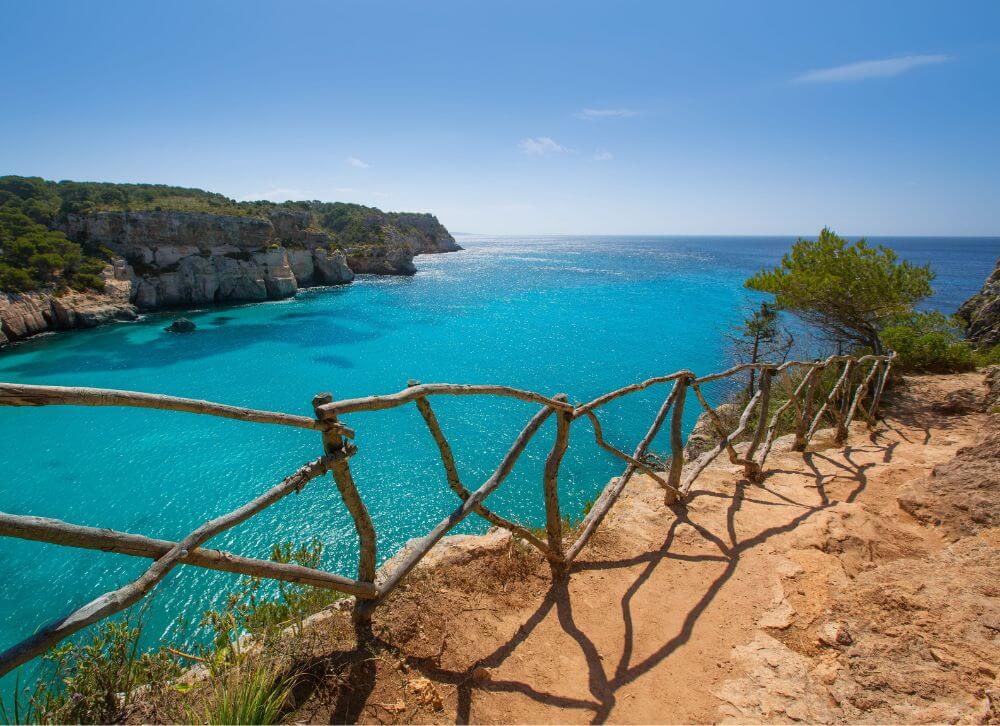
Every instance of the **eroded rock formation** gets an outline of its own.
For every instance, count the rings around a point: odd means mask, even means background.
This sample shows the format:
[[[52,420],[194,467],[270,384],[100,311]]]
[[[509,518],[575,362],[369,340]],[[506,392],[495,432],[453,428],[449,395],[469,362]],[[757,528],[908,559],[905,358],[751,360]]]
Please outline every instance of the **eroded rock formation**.
[[[335,233],[320,226],[312,212],[275,209],[265,217],[170,211],[108,212],[69,215],[57,226],[73,241],[110,251],[114,260],[105,272],[106,291],[84,293],[43,291],[21,294],[0,294],[0,345],[46,331],[94,326],[114,320],[134,319],[139,312],[230,302],[270,300],[292,296],[302,287],[351,283],[356,273],[414,275],[413,255],[460,250],[448,231],[430,215],[404,214],[386,215],[394,222],[374,231],[364,243],[343,243]]]
[[[957,315],[968,323],[967,338],[981,345],[989,346],[1000,344],[1000,259],[998,259],[996,267],[984,284],[982,290],[964,303],[958,311]]]
[[[104,272],[105,288],[103,292],[84,292],[68,291],[60,295],[45,291],[24,293],[0,293],[0,347],[14,341],[52,330],[95,327],[104,323],[136,319],[137,311],[131,300],[134,286],[130,271],[124,261],[107,267]]]

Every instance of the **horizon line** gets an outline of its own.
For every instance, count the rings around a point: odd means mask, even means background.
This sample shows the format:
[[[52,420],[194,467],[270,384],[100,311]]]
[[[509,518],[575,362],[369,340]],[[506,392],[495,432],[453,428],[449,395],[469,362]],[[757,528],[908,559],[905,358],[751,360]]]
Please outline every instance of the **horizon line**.
[[[546,233],[528,232],[498,233],[462,231],[460,232],[449,232],[454,236],[477,237],[534,237],[538,238],[551,237],[605,237],[609,236],[620,237],[737,237],[788,237],[793,238],[810,237],[816,234],[786,233],[739,233],[735,232],[719,233],[616,233],[612,232],[602,233],[588,232],[584,233],[568,232],[550,232]],[[961,239],[1000,240],[1000,233],[992,234],[944,234],[870,233],[860,234],[836,231],[839,236],[863,238],[877,238],[894,237],[912,239],[934,239],[938,238]]]

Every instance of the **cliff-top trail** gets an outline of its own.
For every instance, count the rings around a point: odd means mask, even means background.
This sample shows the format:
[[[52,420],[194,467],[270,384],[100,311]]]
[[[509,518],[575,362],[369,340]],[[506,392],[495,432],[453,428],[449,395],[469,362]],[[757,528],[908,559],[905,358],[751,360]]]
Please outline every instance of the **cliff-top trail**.
[[[296,690],[295,722],[429,722],[998,722],[1000,613],[1000,429],[981,373],[909,378],[894,391],[877,430],[855,425],[845,448],[833,447],[826,431],[805,455],[775,448],[764,483],[750,486],[728,462],[715,464],[701,478],[686,509],[665,510],[660,489],[647,479],[635,479],[568,580],[553,585],[546,566],[494,532],[492,549],[453,547],[447,563],[421,570],[378,611],[361,648],[344,612],[319,617],[316,629],[321,641],[314,667]]]

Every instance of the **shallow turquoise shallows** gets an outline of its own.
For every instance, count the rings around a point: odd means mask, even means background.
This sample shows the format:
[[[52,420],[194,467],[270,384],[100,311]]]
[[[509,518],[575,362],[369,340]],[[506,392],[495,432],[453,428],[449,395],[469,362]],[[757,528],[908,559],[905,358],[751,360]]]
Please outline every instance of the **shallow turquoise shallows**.
[[[199,326],[192,335],[165,334],[171,315],[149,316],[141,322],[37,339],[0,353],[0,380],[150,391],[311,416],[311,397],[325,390],[340,398],[397,391],[411,378],[426,382],[502,383],[583,401],[622,385],[683,368],[707,374],[730,363],[722,335],[738,320],[747,296],[740,283],[750,272],[779,260],[791,238],[630,238],[463,238],[464,252],[417,258],[418,274],[412,278],[361,278],[348,287],[309,290],[288,301],[185,313]],[[239,506],[321,452],[316,433],[178,413],[106,408],[42,408],[0,409],[0,511],[56,518],[170,539],[181,537],[207,519]],[[350,462],[376,525],[380,562],[441,519],[458,501],[446,485],[436,450],[414,406],[389,411],[349,415],[344,421],[357,430],[358,455]],[[0,539],[0,648],[8,646],[38,626],[137,575],[149,562],[123,556]],[[265,558],[273,542],[319,538],[326,545],[325,567],[347,575],[357,574],[355,532],[329,476],[214,541],[210,545]],[[464,483],[473,489],[490,473],[535,408],[509,400],[441,397],[433,403],[455,451]],[[933,264],[939,274],[934,305],[949,312],[982,284],[1000,250],[999,239],[893,240],[903,257]],[[149,642],[174,629],[173,620],[182,611],[195,618],[237,584],[235,576],[181,566],[160,586],[149,611],[145,636]],[[564,507],[574,516],[621,467],[595,446],[587,421],[577,421],[560,481]],[[548,423],[490,504],[500,512],[525,522],[541,523],[540,472],[553,436]],[[605,434],[622,449],[632,450],[668,391],[657,386],[602,410]],[[684,424],[690,429],[698,410],[688,405]],[[462,531],[483,530],[483,522],[469,519]],[[653,450],[667,449],[661,437]]]

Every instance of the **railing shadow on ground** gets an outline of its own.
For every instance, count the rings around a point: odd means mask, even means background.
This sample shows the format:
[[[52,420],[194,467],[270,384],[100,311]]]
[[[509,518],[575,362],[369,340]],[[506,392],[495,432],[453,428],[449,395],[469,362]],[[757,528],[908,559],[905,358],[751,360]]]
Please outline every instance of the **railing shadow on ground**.
[[[473,513],[509,531],[541,552],[554,571],[551,605],[558,606],[560,618],[574,633],[571,606],[558,595],[566,592],[563,575],[573,569],[576,559],[636,472],[644,473],[662,488],[665,502],[679,522],[686,521],[683,506],[700,474],[724,451],[732,464],[741,466],[747,481],[760,482],[783,415],[790,413],[795,421],[794,449],[804,451],[824,419],[835,424],[835,441],[843,442],[856,416],[873,426],[894,356],[832,356],[822,361],[746,364],[700,378],[685,370],[620,388],[583,404],[573,405],[563,393],[552,396],[496,385],[422,384],[412,380],[405,389],[393,394],[336,401],[327,393],[313,398],[315,418],[236,407],[211,402],[125,391],[0,383],[0,406],[76,405],[137,407],[176,411],[315,430],[322,435],[323,454],[244,506],[207,522],[177,542],[29,516],[0,513],[0,535],[150,558],[154,561],[137,580],[105,594],[36,631],[32,636],[0,653],[0,677],[88,625],[120,612],[145,597],[175,566],[183,564],[281,580],[341,591],[355,596],[354,618],[362,624],[442,537]],[[343,415],[394,408],[414,402],[439,450],[447,483],[463,503],[388,568],[376,572],[376,529],[355,484],[348,460],[358,451],[351,441],[355,431],[338,420]],[[330,471],[356,530],[360,547],[357,579],[300,566],[252,559],[203,547],[207,541],[250,518]],[[541,407],[522,430],[491,476],[471,493],[460,481],[451,447],[430,404],[430,396],[501,396],[536,404]],[[609,482],[581,523],[575,541],[566,545],[559,503],[558,473],[569,442],[570,425],[581,418],[588,419],[599,447],[627,464],[623,474]],[[532,437],[551,416],[556,420],[556,438],[544,468],[542,487],[546,516],[544,537],[487,509],[482,502],[504,482]],[[620,397],[664,383],[673,384],[646,434],[630,455],[605,440],[596,410]],[[702,384],[738,375],[752,369],[761,373],[735,429],[729,431],[700,390]],[[721,438],[716,446],[685,466],[681,426],[687,390],[691,389]],[[647,458],[651,443],[665,424],[669,431],[670,457],[663,471]],[[803,374],[789,385],[788,399],[772,411],[772,381],[795,370]],[[816,385],[825,370],[844,364],[829,392]],[[718,539],[717,546],[735,565],[739,552]],[[746,433],[750,437],[741,453],[733,444]],[[605,689],[597,678],[594,689]],[[742,489],[732,503],[739,505]]]
[[[611,674],[606,671],[601,651],[574,620],[573,601],[566,577],[553,581],[541,601],[511,638],[467,667],[459,670],[446,669],[429,659],[413,658],[391,642],[368,632],[359,646],[359,653],[374,645],[404,658],[424,676],[434,681],[455,686],[457,690],[455,713],[448,718],[458,723],[473,722],[472,706],[476,692],[498,692],[515,693],[543,705],[587,712],[592,723],[606,722],[617,704],[616,693],[656,667],[688,643],[699,620],[728,582],[738,573],[742,555],[774,538],[795,530],[812,517],[843,501],[853,501],[866,487],[865,471],[869,465],[845,467],[853,484],[841,500],[831,500],[825,490],[824,477],[817,477],[818,503],[810,505],[794,504],[804,510],[784,522],[741,537],[737,532],[738,516],[745,503],[780,506],[781,502],[754,500],[746,494],[757,487],[779,498],[784,497],[761,484],[742,479],[737,483],[726,511],[724,538],[691,520],[685,506],[680,503],[671,506],[675,516],[660,547],[627,558],[586,560],[575,562],[569,573],[600,570],[624,572],[637,566],[644,566],[629,584],[620,602],[623,637],[621,655]],[[554,610],[561,630],[576,642],[586,662],[590,699],[551,693],[525,681],[496,679],[478,682],[474,675],[478,668],[498,669]],[[685,614],[679,628],[640,661],[632,663],[634,648],[633,599],[667,560],[724,565]],[[689,555],[673,551],[677,529],[682,523],[689,526],[721,554]],[[697,490],[692,496],[717,497],[717,492]],[[839,462],[824,455],[823,460],[837,467]],[[786,470],[799,475],[807,472]]]

